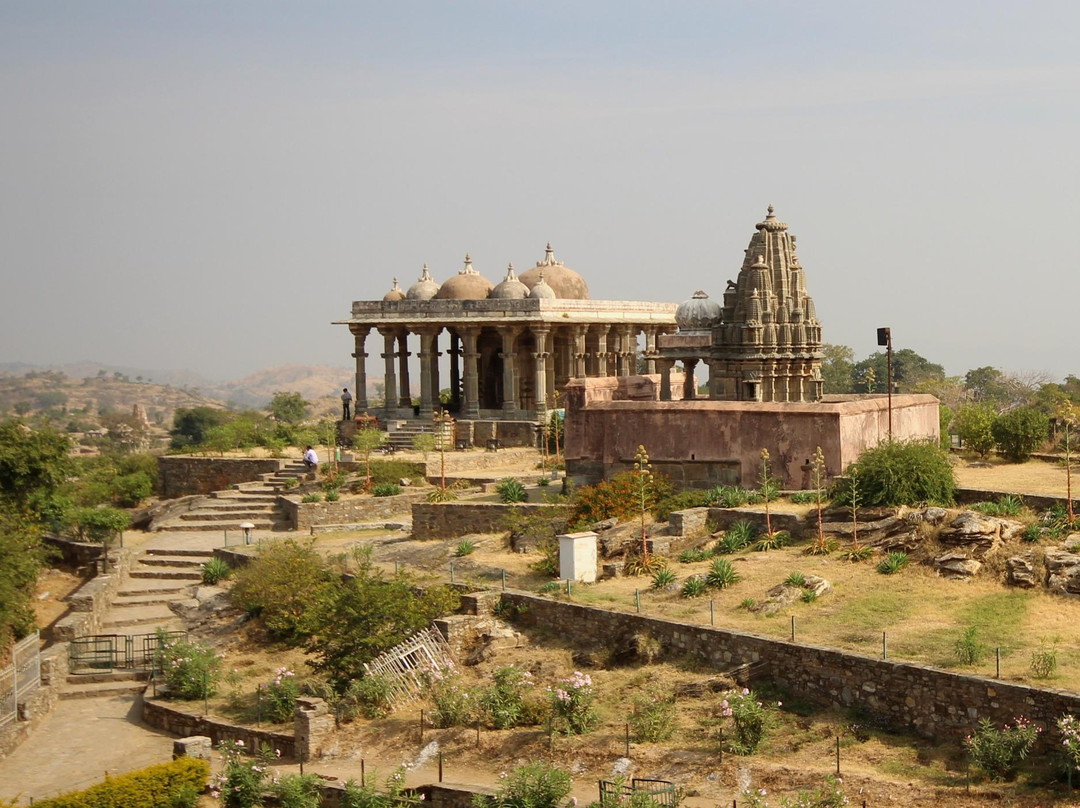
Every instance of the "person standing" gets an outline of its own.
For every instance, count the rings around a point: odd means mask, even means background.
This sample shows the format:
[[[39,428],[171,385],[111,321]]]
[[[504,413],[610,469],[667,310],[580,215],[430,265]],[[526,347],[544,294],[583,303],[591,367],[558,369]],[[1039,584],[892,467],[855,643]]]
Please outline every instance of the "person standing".
[[[343,410],[343,420],[348,421],[351,415],[351,406],[353,398],[347,387],[342,390],[341,398]]]

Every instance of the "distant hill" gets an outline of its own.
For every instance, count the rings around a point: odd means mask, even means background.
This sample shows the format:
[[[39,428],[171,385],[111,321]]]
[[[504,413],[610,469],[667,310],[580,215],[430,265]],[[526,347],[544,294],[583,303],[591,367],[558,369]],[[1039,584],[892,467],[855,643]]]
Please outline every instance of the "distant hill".
[[[354,371],[345,368],[322,365],[284,365],[264,369],[238,380],[206,385],[203,391],[217,398],[243,407],[262,408],[266,406],[277,391],[298,392],[306,399],[315,403],[314,412],[321,415],[326,406],[336,409],[339,404],[338,396],[343,387],[354,388]],[[326,398],[330,404],[325,406],[320,400]]]

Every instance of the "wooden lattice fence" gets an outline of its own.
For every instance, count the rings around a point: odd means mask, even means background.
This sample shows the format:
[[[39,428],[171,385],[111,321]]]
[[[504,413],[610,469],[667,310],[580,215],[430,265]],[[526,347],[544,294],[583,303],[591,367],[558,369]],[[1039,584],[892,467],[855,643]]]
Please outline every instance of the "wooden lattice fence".
[[[434,627],[430,627],[388,651],[364,666],[367,675],[384,676],[390,685],[389,701],[393,704],[410,702],[422,694],[426,678],[436,672],[452,669],[454,664],[449,646],[442,634]]]

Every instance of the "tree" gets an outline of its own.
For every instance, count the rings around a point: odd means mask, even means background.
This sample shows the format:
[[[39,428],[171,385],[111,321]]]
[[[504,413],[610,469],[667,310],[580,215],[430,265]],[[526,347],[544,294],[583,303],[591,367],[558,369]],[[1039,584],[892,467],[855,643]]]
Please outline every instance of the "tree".
[[[179,408],[175,411],[173,427],[170,432],[172,449],[180,449],[200,445],[205,442],[208,434],[214,427],[221,426],[233,418],[232,414],[225,411],[208,407],[197,407],[193,408]]]
[[[372,452],[382,446],[386,439],[386,434],[377,429],[363,428],[356,431],[353,440],[353,447],[364,457],[366,472],[365,488],[371,489],[371,464],[370,459]],[[416,436],[417,440],[421,437],[430,438],[430,448],[434,448],[434,435],[423,434]],[[423,442],[426,447],[428,442]]]
[[[36,520],[36,515],[7,498],[0,498],[0,658],[9,658],[3,656],[10,643],[29,634],[34,628],[33,594],[38,575],[45,562],[46,552],[40,538],[40,530]]]
[[[948,505],[952,503],[956,484],[954,473],[947,454],[936,441],[885,441],[864,452],[857,461],[848,467],[846,484],[838,485],[836,499],[837,505],[851,505],[854,499],[859,506],[913,506],[923,504]]]
[[[942,365],[931,362],[910,349],[905,348],[893,352],[892,367],[892,375],[895,388],[901,392],[911,392],[920,384],[932,380],[945,380],[945,373]],[[866,386],[868,372],[872,369],[874,382],[871,392],[887,393],[888,363],[886,353],[875,352],[866,359],[854,364],[853,377],[857,388],[862,389]]]
[[[54,493],[64,481],[70,467],[69,453],[71,444],[67,436],[49,427],[32,429],[16,418],[0,422],[0,498],[22,506],[38,508]]]
[[[844,345],[823,344],[822,348],[823,358],[821,371],[823,382],[823,393],[828,394],[849,394],[856,391],[853,384],[854,358],[854,350]]]
[[[1009,461],[1015,463],[1025,462],[1036,449],[1048,438],[1049,420],[1046,415],[1034,407],[1029,406],[1016,408],[998,417],[992,427],[992,432],[999,451]]]
[[[952,424],[952,429],[960,438],[964,447],[976,452],[983,457],[993,450],[996,444],[992,428],[997,416],[992,406],[985,403],[963,405],[955,414]]]
[[[292,392],[278,391],[273,394],[273,398],[267,407],[267,409],[275,420],[289,424],[294,425],[303,420],[309,411],[310,403],[304,399],[299,392]]]

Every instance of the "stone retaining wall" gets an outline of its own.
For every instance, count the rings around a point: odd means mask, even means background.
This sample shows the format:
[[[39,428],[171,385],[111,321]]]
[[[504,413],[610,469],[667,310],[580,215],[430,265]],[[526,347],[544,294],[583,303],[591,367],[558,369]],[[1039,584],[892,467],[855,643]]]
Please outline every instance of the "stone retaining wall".
[[[86,582],[67,598],[70,611],[53,625],[45,634],[46,638],[55,642],[65,642],[80,636],[99,633],[102,621],[111,602],[127,574],[134,550],[123,549],[109,553],[110,570],[108,574],[100,574]]]
[[[1023,503],[1033,510],[1038,511],[1047,510],[1056,505],[1066,506],[1068,498],[1030,494],[1017,494],[1013,492],[988,490],[968,488],[957,488],[954,493],[954,498],[958,505],[969,505],[980,502],[995,502],[1004,495],[1018,496],[1022,499]],[[1074,500],[1074,506],[1080,511],[1080,501]]]
[[[524,503],[509,504],[499,503],[423,503],[412,504],[413,538],[420,539],[456,538],[468,534],[481,533],[496,533],[506,530],[505,524],[507,516],[516,509],[531,513],[554,512],[556,506]]]
[[[308,531],[316,525],[358,523],[385,520],[391,516],[408,513],[412,504],[425,500],[428,492],[425,488],[386,497],[360,496],[354,497],[346,496],[334,502],[302,503],[298,497],[285,496],[279,497],[278,504],[291,529]]]
[[[520,592],[504,592],[502,602],[516,607],[518,624],[554,630],[565,642],[582,647],[600,648],[622,645],[642,631],[660,642],[665,654],[700,656],[721,672],[747,665],[751,682],[771,683],[793,695],[824,706],[863,709],[900,729],[935,738],[963,738],[985,717],[999,726],[1022,714],[1047,729],[1039,738],[1044,752],[1061,743],[1054,724],[1062,714],[1080,715],[1080,694],[1031,687],[978,676],[956,674],[917,664],[871,658],[821,647],[765,638],[752,634],[561,602]]]
[[[708,508],[708,521],[714,525],[714,530],[725,530],[735,523],[741,521],[748,521],[753,525],[759,534],[764,534],[766,530],[766,517],[764,511],[747,508],[714,508]],[[805,522],[804,518],[796,514],[775,512],[770,514],[770,520],[773,531],[787,531],[793,539],[799,539],[803,533]]]
[[[247,749],[254,750],[266,744],[275,750],[280,750],[283,757],[295,759],[296,752],[294,735],[233,725],[213,717],[190,714],[179,707],[163,700],[143,697],[142,720],[149,725],[163,730],[179,737],[199,735],[210,737],[215,747],[221,740],[242,741]]]
[[[179,455],[158,457],[157,490],[162,498],[166,499],[195,494],[208,495],[214,491],[227,489],[237,483],[257,481],[260,474],[277,472],[284,464],[285,460],[273,458],[225,458]]]

